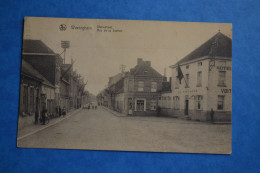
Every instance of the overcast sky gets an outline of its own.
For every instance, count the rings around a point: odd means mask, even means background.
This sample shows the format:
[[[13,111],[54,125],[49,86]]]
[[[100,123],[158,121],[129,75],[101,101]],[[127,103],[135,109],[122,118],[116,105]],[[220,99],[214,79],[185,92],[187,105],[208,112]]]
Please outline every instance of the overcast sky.
[[[137,58],[142,58],[147,61],[151,61],[152,67],[160,73],[164,74],[164,67],[168,78],[171,72],[169,66],[174,64],[217,33],[219,29],[224,34],[232,38],[232,24],[210,23],[171,22],[153,21],[113,20],[87,19],[73,19],[51,18],[26,18],[24,26],[24,38],[41,40],[56,53],[60,53],[64,50],[61,47],[61,40],[66,40],[70,41],[70,47],[66,52],[66,63],[70,63],[71,58],[76,59],[73,69],[82,75],[87,83],[86,89],[92,93],[96,94],[106,87],[108,81],[108,77],[112,76],[120,72],[120,64],[126,65],[126,71],[135,66],[137,62]],[[111,32],[97,32],[97,25],[102,26],[112,26]],[[67,27],[65,31],[60,31],[59,26],[64,23]],[[93,28],[91,29],[72,29],[72,26],[78,27]],[[113,30],[122,30],[122,32],[113,32]]]

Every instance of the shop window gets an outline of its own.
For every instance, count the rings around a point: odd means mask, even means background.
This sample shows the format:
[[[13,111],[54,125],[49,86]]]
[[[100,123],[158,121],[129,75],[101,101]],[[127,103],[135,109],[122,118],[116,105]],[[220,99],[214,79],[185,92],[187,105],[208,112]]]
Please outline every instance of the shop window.
[[[151,85],[151,92],[156,92],[157,90],[157,82],[152,82]]]
[[[219,95],[218,98],[217,109],[219,110],[223,110],[224,108],[224,96]]]
[[[138,81],[138,91],[144,91],[144,81]]]
[[[201,87],[202,85],[202,72],[200,71],[198,72],[197,73],[197,87]]]
[[[141,99],[137,99],[139,100],[136,100],[136,111],[145,111],[145,100]]]
[[[218,86],[225,86],[226,75],[226,71],[219,71],[219,75]]]

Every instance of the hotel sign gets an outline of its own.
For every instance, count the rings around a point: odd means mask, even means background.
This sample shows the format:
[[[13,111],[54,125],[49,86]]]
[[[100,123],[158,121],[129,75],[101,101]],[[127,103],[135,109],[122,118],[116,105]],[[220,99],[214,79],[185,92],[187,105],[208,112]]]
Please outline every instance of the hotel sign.
[[[232,70],[232,68],[230,67],[221,66],[217,66],[217,69],[220,70]]]

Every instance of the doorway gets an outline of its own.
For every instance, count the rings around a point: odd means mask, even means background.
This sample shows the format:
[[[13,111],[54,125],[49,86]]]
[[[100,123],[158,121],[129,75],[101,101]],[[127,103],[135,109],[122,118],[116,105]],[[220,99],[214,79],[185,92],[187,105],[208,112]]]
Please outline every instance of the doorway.
[[[185,109],[184,114],[187,115],[188,115],[189,111],[188,113],[189,107],[189,100],[185,100]]]

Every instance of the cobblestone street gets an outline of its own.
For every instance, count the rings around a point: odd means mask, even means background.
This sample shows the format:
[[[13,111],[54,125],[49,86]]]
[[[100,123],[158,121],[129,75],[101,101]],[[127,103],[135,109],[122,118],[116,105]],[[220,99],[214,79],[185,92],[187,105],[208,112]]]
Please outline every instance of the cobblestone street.
[[[201,153],[231,153],[231,125],[220,125],[197,122],[164,117],[138,117],[120,116],[100,107],[96,110],[90,110],[84,109],[58,123],[38,132],[20,139],[16,142],[18,147],[35,148],[50,148],[73,149],[109,150],[145,151],[166,152],[178,152]]]

